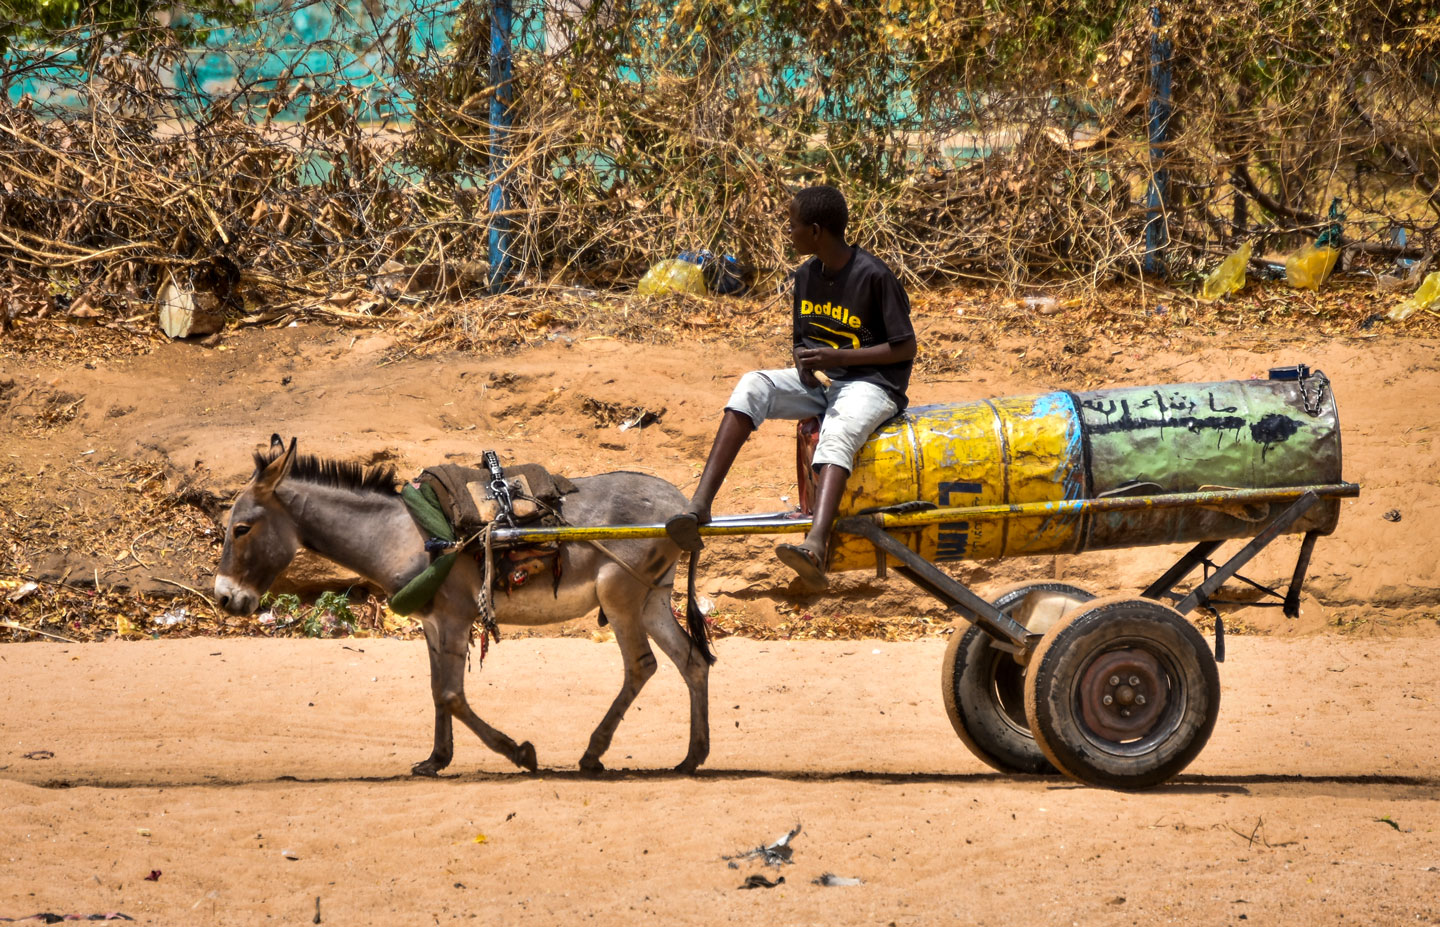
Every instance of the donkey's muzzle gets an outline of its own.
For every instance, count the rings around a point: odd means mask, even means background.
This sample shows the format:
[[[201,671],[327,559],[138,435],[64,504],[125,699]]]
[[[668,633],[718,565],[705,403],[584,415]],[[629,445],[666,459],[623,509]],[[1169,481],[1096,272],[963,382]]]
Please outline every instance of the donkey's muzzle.
[[[220,607],[231,614],[239,616],[249,615],[255,611],[259,603],[259,595],[233,582],[229,577],[221,575],[216,578],[214,591],[216,600]]]

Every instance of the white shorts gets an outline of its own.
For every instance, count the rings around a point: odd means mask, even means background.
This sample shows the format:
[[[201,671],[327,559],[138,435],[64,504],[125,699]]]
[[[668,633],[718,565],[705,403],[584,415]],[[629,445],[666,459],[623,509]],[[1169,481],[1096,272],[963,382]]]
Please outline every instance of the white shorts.
[[[757,428],[768,418],[799,420],[815,416],[823,416],[814,460],[814,468],[830,463],[851,472],[856,453],[878,426],[898,414],[897,404],[881,386],[864,381],[835,381],[829,388],[804,386],[796,368],[755,371],[743,375],[724,408],[746,414]]]

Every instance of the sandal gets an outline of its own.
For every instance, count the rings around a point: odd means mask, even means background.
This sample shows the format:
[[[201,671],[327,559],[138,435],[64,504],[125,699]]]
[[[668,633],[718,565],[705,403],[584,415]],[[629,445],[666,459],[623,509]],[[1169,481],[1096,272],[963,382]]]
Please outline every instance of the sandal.
[[[691,553],[697,552],[703,549],[704,543],[699,533],[700,520],[696,514],[691,512],[683,512],[672,517],[665,522],[665,529],[670,539],[683,551]]]
[[[820,590],[827,588],[828,584],[825,568],[818,555],[808,547],[786,543],[777,545],[776,552],[778,559],[797,573],[804,583],[813,588]]]

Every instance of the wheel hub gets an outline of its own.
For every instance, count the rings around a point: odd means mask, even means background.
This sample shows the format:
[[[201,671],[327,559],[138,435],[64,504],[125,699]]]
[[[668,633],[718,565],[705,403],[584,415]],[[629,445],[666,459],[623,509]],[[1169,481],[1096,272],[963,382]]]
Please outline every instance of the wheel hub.
[[[1104,738],[1119,742],[1135,739],[1149,731],[1165,710],[1168,694],[1164,672],[1154,656],[1144,650],[1126,649],[1107,652],[1096,659],[1084,673],[1079,690],[1082,717],[1091,730]]]

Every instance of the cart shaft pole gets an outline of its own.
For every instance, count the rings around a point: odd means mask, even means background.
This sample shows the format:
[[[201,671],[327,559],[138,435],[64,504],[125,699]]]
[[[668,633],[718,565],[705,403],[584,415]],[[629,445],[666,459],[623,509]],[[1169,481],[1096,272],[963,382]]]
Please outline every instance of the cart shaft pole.
[[[877,513],[865,516],[886,530],[970,520],[1004,520],[1037,516],[1228,505],[1238,503],[1293,502],[1308,492],[1318,497],[1358,497],[1359,486],[1350,482],[1325,485],[1115,497],[1087,500],[1068,500],[1018,504],[936,508],[904,513]],[[667,535],[662,524],[643,525],[575,526],[494,529],[493,543],[510,545],[562,541],[658,538]],[[781,515],[720,518],[698,529],[702,537],[806,533],[812,525],[809,517]]]
[[[1359,495],[1358,483],[1335,484],[1264,489],[1228,490],[1141,496],[1125,496],[1086,500],[1070,500],[1004,505],[977,506],[961,508],[938,508],[903,514],[876,513],[882,527],[886,529],[918,526],[962,520],[1004,519],[1063,514],[1074,514],[1230,505],[1238,503],[1295,502],[1309,492],[1317,497],[1354,497]]]
[[[1021,662],[1025,662],[1031,648],[1027,629],[952,577],[883,531],[871,516],[852,516],[837,524],[837,529],[861,536],[870,541],[884,555],[892,556],[902,564],[897,570],[913,583],[981,627],[999,643],[1008,642]]]

